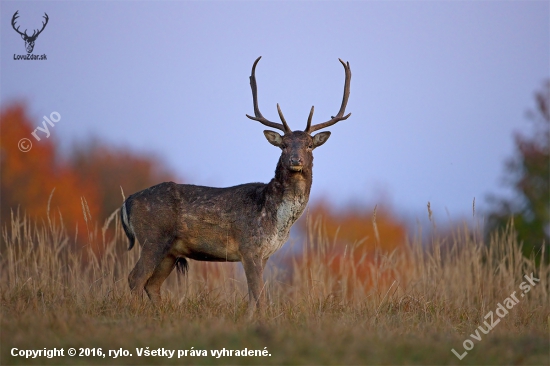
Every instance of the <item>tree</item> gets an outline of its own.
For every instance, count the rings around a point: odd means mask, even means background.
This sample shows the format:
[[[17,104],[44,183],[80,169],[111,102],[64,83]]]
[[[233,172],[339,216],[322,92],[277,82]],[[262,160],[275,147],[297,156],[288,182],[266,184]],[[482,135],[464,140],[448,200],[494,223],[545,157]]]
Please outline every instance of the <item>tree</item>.
[[[367,290],[374,287],[378,288],[388,286],[401,275],[405,275],[409,269],[405,266],[395,268],[388,259],[395,250],[403,255],[407,238],[407,229],[405,223],[390,210],[383,207],[378,207],[374,210],[348,207],[339,210],[323,202],[319,202],[310,206],[307,214],[297,223],[303,233],[307,234],[308,240],[301,252],[293,256],[292,260],[297,265],[293,267],[294,276],[314,276],[323,283],[327,284],[337,280],[332,289],[336,289],[349,298],[353,297],[355,291],[359,289]]]
[[[121,186],[127,196],[149,186],[173,179],[174,175],[154,156],[134,153],[123,149],[110,147],[96,141],[83,147],[75,147],[67,154],[61,155],[54,136],[37,141],[32,135],[33,129],[41,122],[32,122],[23,104],[14,104],[2,109],[0,116],[0,215],[2,226],[9,227],[11,212],[20,210],[20,214],[34,220],[44,220],[49,206],[51,219],[59,220],[61,215],[64,225],[72,238],[78,231],[80,239],[86,238],[87,224],[102,223],[122,204]],[[24,139],[28,139],[33,147],[27,152],[22,151],[20,143]],[[82,198],[87,201],[87,215],[90,215],[93,223],[86,222],[83,211]]]
[[[405,243],[407,230],[406,225],[391,212],[391,210],[378,207],[376,213],[366,209],[352,208],[350,207],[343,210],[338,210],[323,201],[312,205],[308,210],[308,216],[314,221],[320,219],[322,226],[322,232],[330,242],[335,244],[336,248],[343,253],[345,249],[346,245],[359,244],[358,247],[362,250],[374,252],[377,249],[383,252],[390,252]],[[306,220],[300,220],[299,225],[305,233],[308,229]],[[375,215],[374,220],[373,224],[373,215]]]
[[[546,261],[550,258],[549,254],[550,230],[550,89],[550,79],[544,83],[543,88],[535,94],[536,109],[528,112],[527,117],[532,123],[533,130],[530,135],[525,135],[518,132],[514,133],[515,151],[514,156],[506,161],[506,182],[514,191],[516,196],[512,199],[489,197],[495,207],[488,217],[488,226],[489,232],[503,228],[512,220],[519,239],[523,244],[523,253],[529,257],[533,252],[538,260],[541,254],[542,247],[546,246],[545,251]]]
[[[40,124],[31,121],[23,105],[17,104],[5,108],[0,115],[0,169],[1,173],[0,186],[0,198],[2,223],[9,225],[11,212],[19,210],[33,220],[40,219],[45,219],[49,201],[50,215],[53,219],[59,219],[58,212],[62,214],[64,225],[71,233],[76,231],[77,223],[81,232],[85,231],[85,226],[81,198],[85,197],[91,215],[96,215],[99,210],[97,203],[97,191],[94,187],[92,182],[82,181],[58,155],[53,137],[36,141],[31,135],[35,125]],[[24,152],[20,150],[20,142],[25,138],[29,139],[33,144],[30,151]]]

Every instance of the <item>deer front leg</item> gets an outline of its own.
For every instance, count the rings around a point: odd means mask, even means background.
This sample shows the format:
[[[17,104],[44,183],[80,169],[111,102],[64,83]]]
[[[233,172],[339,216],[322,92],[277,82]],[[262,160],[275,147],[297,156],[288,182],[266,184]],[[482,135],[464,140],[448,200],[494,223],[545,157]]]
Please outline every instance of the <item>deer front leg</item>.
[[[247,319],[251,319],[253,317],[255,309],[262,310],[263,306],[263,298],[262,293],[264,289],[263,278],[263,271],[267,259],[264,260],[257,255],[248,255],[242,259],[244,269],[247,280],[249,297],[249,302],[246,314]]]

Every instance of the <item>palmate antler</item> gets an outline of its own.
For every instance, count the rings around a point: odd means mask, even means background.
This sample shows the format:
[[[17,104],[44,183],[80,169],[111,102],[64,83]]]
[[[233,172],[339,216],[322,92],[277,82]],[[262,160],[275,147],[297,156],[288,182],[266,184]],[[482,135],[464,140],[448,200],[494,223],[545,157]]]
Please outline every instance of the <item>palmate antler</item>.
[[[315,131],[331,126],[342,120],[346,119],[352,114],[350,113],[344,116],[350,92],[350,88],[351,72],[349,64],[339,59],[345,69],[345,81],[343,98],[340,110],[336,116],[332,116],[329,121],[311,126],[312,117],[314,112],[314,108],[312,105],[308,119],[306,129],[303,131],[309,134]],[[261,56],[254,61],[250,78],[250,83],[252,91],[255,117],[253,117],[247,114],[246,116],[251,119],[259,122],[269,127],[281,130],[286,134],[292,132],[287,123],[278,104],[277,103],[277,108],[280,119],[281,117],[282,124],[270,121],[263,117],[258,107],[257,86],[255,75],[255,69],[257,64],[261,58]]]

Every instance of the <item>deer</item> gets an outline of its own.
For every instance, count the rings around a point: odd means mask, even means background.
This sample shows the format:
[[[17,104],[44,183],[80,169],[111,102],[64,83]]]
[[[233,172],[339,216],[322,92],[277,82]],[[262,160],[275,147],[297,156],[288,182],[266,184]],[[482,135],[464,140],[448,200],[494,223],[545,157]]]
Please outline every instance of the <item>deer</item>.
[[[332,132],[312,133],[347,119],[351,114],[344,115],[350,92],[351,71],[349,64],[339,59],[345,70],[345,78],[343,98],[339,112],[328,121],[312,125],[314,106],[310,111],[305,131],[291,131],[278,104],[277,110],[282,123],[271,122],[263,116],[259,109],[255,71],[261,56],[254,61],[250,78],[255,116],[245,115],[250,119],[276,130],[283,131],[283,135],[271,130],[262,131],[268,142],[282,150],[276,166],[274,178],[268,183],[251,183],[222,188],[164,182],[130,195],[123,203],[120,212],[122,225],[129,242],[128,250],[132,249],[137,238],[142,248],[140,256],[128,278],[130,290],[141,298],[144,290],[155,307],[161,304],[161,285],[175,268],[183,274],[188,270],[188,260],[220,262],[242,262],[248,287],[247,319],[253,317],[255,310],[262,310],[263,274],[267,261],[288,240],[291,227],[303,213],[308,202],[312,184],[313,150],[326,142]]]
[[[18,11],[16,11],[13,16],[11,23],[14,30],[19,34],[20,34],[25,43],[25,47],[28,54],[32,53],[34,48],[35,42],[39,34],[43,31],[47,24],[49,20],[47,13],[42,17],[45,19],[45,22],[42,22],[42,28],[39,30],[35,29],[31,36],[27,35],[27,30],[24,32],[19,31],[19,25],[16,29],[16,19],[19,18]]]

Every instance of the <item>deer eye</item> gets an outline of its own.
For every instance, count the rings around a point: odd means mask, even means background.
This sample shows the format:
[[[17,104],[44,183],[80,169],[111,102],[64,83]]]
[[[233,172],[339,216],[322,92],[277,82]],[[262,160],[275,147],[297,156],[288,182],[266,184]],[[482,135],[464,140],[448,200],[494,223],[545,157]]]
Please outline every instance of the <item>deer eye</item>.
[[[287,147],[287,145],[285,144],[281,144],[281,149],[286,149]]]

